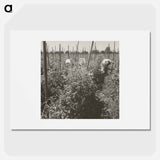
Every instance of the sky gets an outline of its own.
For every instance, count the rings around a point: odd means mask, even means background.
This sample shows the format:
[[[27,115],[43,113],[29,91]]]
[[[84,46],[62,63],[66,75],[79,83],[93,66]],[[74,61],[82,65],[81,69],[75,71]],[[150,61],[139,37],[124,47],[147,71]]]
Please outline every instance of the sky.
[[[68,50],[68,46],[69,46],[69,50],[71,51],[76,50],[76,46],[78,42],[78,41],[47,41],[46,40],[49,51],[52,51],[52,49],[57,51],[59,50],[59,44],[61,44],[61,47],[63,51],[67,51]],[[105,50],[105,49],[109,44],[112,51],[113,49],[114,51],[114,41],[94,41],[94,44],[93,49],[95,49],[95,43],[96,45],[96,49],[100,51]],[[81,52],[84,48],[86,51],[90,51],[91,45],[92,42],[90,41],[79,41],[79,44],[78,51]],[[119,41],[115,41],[115,49],[116,51],[119,50]],[[42,45],[41,46],[42,48]],[[43,51],[43,48],[42,49]]]

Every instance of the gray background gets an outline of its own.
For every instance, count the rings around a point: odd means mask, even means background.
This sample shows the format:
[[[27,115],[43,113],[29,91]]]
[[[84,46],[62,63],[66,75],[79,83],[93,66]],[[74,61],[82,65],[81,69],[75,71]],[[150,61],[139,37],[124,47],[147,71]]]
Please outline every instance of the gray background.
[[[18,131],[11,131],[9,127],[9,122],[10,118],[8,113],[10,112],[9,103],[9,47],[10,30],[119,30],[148,30],[152,32],[152,53],[154,53],[155,43],[155,9],[150,5],[56,5],[26,5],[6,24],[5,37],[5,98],[5,151],[10,155],[61,155],[99,155],[103,156],[114,155],[152,155],[155,151],[156,147],[155,136],[156,133],[155,128],[155,108],[152,107],[152,123],[151,131]],[[154,105],[154,97],[152,97],[152,106]],[[155,89],[155,85],[151,85],[153,90]],[[152,62],[156,60],[152,58]],[[154,81],[151,82],[154,84]]]

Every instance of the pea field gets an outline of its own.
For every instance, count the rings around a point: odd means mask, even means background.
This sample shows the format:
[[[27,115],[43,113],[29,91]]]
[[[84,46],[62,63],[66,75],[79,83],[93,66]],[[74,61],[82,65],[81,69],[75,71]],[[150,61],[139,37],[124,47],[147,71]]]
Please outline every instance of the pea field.
[[[43,41],[41,44],[41,109],[41,119],[119,119],[119,62],[119,41],[113,41],[99,42],[95,41],[89,42],[76,41],[73,43],[69,42],[65,42]],[[108,62],[107,65],[102,63],[104,61]]]

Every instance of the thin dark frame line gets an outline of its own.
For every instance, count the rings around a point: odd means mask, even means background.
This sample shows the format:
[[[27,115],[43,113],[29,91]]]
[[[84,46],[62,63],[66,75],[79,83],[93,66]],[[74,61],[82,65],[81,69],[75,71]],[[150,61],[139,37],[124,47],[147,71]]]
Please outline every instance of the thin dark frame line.
[[[12,131],[151,131],[151,129],[12,129]]]
[[[152,73],[151,70],[151,56],[152,58],[151,53],[152,44],[151,37],[151,33],[150,31],[149,44],[149,54],[150,52],[149,56],[150,55],[149,59],[150,57],[149,62],[150,67],[149,70],[149,78],[150,82],[149,86],[150,84],[149,88],[149,92],[150,96],[149,94],[150,109],[149,118],[150,116],[150,131],[151,129],[151,116],[152,118],[151,113],[151,101],[152,103],[151,98],[151,94],[152,96],[151,91],[152,93],[151,87],[152,89],[151,84],[151,78],[152,80],[151,76],[152,78],[151,73]]]
[[[11,131],[151,131],[151,31],[149,34],[149,59],[150,57],[149,62],[149,82],[150,80],[149,85],[149,100],[150,110],[149,117],[150,125],[149,123],[150,128],[148,129],[11,129]]]

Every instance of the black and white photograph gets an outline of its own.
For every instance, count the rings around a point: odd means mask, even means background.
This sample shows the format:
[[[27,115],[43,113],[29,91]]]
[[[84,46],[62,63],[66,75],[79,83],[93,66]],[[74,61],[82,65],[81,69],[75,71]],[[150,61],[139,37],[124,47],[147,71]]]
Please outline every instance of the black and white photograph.
[[[119,119],[119,41],[42,41],[41,44],[41,119]]]

